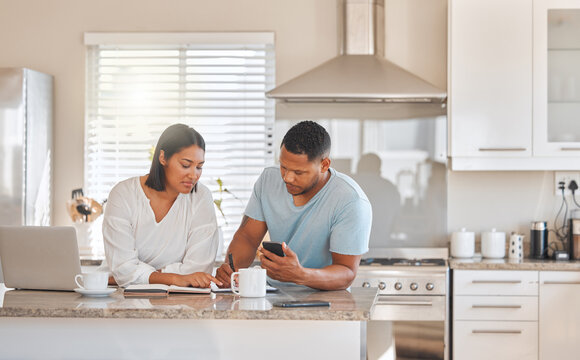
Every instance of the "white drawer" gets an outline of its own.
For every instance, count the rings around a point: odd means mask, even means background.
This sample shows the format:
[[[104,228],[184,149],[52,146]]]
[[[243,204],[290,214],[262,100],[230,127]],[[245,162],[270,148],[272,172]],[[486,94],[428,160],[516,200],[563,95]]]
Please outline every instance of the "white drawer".
[[[512,360],[516,359],[521,360],[537,360],[538,352],[538,331],[537,322],[505,322],[483,321],[455,321],[453,324],[453,360],[487,360],[491,359],[496,360]]]
[[[524,271],[484,270],[480,271],[464,270],[453,270],[453,295],[491,295],[538,296],[538,271]]]
[[[515,297],[509,296],[455,296],[453,299],[453,316],[454,320],[493,320],[516,321],[538,321],[538,297],[532,296],[519,296]]]

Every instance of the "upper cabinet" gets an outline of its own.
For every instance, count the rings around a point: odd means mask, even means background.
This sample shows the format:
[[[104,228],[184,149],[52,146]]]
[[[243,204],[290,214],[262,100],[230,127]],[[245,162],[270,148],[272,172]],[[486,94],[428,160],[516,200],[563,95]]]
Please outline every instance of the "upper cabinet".
[[[450,77],[449,118],[451,122],[451,149],[450,153],[452,157],[529,157],[532,153],[530,120],[532,116],[532,33],[532,0],[451,0],[450,5]]]
[[[535,0],[534,5],[534,26],[533,30],[534,42],[534,70],[533,74],[534,92],[533,112],[534,116],[534,156],[545,156],[580,157],[580,0]]]
[[[449,150],[452,170],[563,170],[580,168],[580,0],[449,0],[449,87],[448,92]]]

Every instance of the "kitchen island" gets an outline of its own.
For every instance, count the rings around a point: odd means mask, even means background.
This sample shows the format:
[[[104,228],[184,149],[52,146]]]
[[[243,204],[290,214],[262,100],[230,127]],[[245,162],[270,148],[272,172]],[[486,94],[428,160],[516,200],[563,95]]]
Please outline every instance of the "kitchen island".
[[[125,298],[120,290],[105,298],[89,298],[76,293],[63,292],[14,290],[3,291],[3,303],[0,309],[0,353],[2,358],[100,359],[105,358],[125,359],[196,358],[218,359],[261,358],[293,359],[298,358],[325,358],[344,359],[365,358],[366,323],[369,319],[377,292],[376,288],[354,288],[350,291],[317,291],[301,287],[289,286],[263,298],[242,298],[229,294],[173,295],[161,298]],[[288,300],[325,300],[331,302],[331,307],[283,309],[271,306],[274,302]]]

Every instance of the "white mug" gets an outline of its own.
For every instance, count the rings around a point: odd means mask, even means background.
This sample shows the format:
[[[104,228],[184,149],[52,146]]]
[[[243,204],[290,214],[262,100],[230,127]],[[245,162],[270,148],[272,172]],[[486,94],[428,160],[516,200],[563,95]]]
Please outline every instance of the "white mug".
[[[508,254],[508,258],[513,259],[522,259],[523,257],[523,243],[524,235],[515,233],[512,233],[510,237],[509,244]]]
[[[264,297],[266,294],[266,270],[257,266],[252,268],[241,269],[237,272],[231,273],[231,286],[232,292],[243,297]],[[238,274],[238,282],[239,286],[237,286],[233,278]]]
[[[75,281],[77,285],[81,288],[88,290],[102,290],[107,288],[109,275],[108,272],[102,272],[98,271],[96,272],[92,272],[75,275]]]
[[[469,232],[463,227],[460,232],[453,232],[451,236],[451,241],[450,252],[452,257],[461,258],[469,258],[474,256],[475,242],[475,236],[474,232]]]
[[[505,257],[506,237],[504,232],[497,232],[495,228],[488,232],[482,232],[481,239],[481,253],[483,257],[488,258],[501,258]]]

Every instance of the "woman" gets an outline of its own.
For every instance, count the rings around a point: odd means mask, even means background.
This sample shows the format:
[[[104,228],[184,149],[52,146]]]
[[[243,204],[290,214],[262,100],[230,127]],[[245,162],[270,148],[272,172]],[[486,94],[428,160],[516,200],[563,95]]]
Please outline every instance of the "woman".
[[[158,283],[182,286],[209,287],[211,282],[222,285],[211,273],[218,246],[219,236],[211,192],[205,185],[198,183],[205,160],[205,141],[198,132],[184,124],[176,124],[167,128],[160,137],[155,150],[149,174],[124,180],[113,188],[108,199],[103,222],[103,232],[106,258],[111,272],[117,284],[124,287],[130,284]]]

